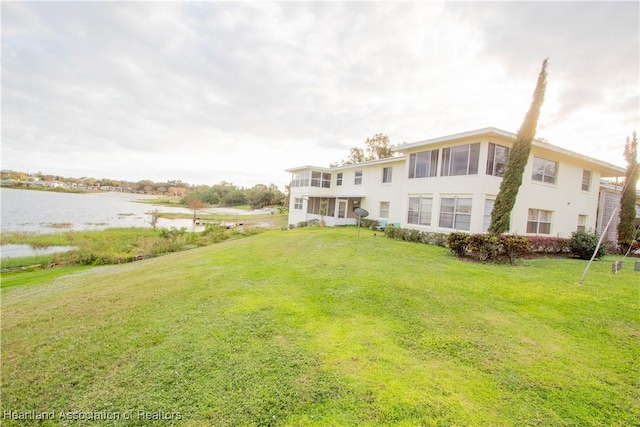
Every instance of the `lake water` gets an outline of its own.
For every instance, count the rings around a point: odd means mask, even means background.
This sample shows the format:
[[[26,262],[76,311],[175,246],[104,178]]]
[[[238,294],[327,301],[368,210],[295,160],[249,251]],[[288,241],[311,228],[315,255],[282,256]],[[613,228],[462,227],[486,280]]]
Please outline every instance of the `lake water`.
[[[151,227],[151,211],[183,213],[192,214],[191,209],[157,206],[139,202],[142,200],[154,198],[153,196],[113,192],[87,193],[80,194],[0,188],[1,217],[1,232],[24,231],[42,233],[62,232],[72,230],[97,230],[116,227]],[[159,218],[157,228],[187,227],[190,231],[193,225],[191,219],[171,219]]]

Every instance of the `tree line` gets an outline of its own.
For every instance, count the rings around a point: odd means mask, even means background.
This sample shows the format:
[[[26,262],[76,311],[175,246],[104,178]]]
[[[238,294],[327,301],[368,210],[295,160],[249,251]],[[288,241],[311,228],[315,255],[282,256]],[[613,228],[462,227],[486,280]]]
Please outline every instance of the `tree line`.
[[[129,181],[104,178],[100,179],[89,177],[73,178],[39,172],[32,174],[18,171],[2,170],[0,176],[2,180],[11,180],[15,182],[14,186],[35,181],[64,183],[71,187],[89,189],[103,189],[107,188],[125,192],[181,197],[180,203],[188,206],[194,200],[199,200],[205,205],[234,206],[249,205],[256,210],[268,206],[286,206],[286,195],[274,184],[257,184],[251,188],[240,187],[225,181],[211,186],[205,185],[194,185],[178,180],[171,180],[160,182],[155,182],[151,180]]]

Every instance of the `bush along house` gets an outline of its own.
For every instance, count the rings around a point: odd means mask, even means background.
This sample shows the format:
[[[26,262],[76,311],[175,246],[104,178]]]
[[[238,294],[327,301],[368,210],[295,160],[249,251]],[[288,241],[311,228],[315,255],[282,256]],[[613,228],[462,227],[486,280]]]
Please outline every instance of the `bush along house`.
[[[449,233],[455,231],[474,233],[486,232],[490,223],[491,213],[515,134],[494,128],[476,130],[407,144],[394,148],[395,157],[367,162],[334,167],[305,166],[288,169],[292,176],[288,223],[291,227],[311,221],[322,221],[328,226],[356,224],[357,217],[353,211],[359,207],[369,211],[368,218],[417,230]],[[511,218],[510,232],[515,234],[550,236],[568,238],[576,230],[597,230],[608,221],[601,199],[609,189],[603,178],[624,178],[625,169],[539,140],[534,140]]]

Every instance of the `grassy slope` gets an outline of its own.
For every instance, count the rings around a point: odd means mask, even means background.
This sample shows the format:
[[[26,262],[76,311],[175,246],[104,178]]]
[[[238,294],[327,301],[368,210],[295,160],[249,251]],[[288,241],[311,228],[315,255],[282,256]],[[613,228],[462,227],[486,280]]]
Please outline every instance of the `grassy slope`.
[[[375,237],[365,230],[357,240],[355,228],[271,231],[253,237],[122,266],[102,267],[32,285],[2,289],[2,411],[180,411],[183,425],[407,425],[632,425],[640,420],[638,397],[638,274],[628,265],[615,277],[608,262],[595,262],[586,285],[577,285],[585,262],[561,259],[525,260],[517,267],[473,264],[451,258],[445,249]],[[144,425],[134,414],[133,421],[117,425]]]

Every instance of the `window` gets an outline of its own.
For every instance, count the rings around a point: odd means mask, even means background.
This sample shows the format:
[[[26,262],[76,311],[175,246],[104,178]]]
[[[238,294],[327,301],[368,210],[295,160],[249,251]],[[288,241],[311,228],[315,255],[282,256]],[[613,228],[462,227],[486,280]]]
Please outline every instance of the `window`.
[[[388,218],[389,214],[389,210],[390,202],[380,202],[379,217],[382,218]]]
[[[490,199],[486,199],[485,202],[484,214],[483,219],[483,226],[482,230],[483,232],[487,232],[489,228],[491,221],[491,216],[495,201],[496,200]]]
[[[590,191],[591,177],[591,171],[583,170],[582,179],[582,185],[581,187],[583,191]]]
[[[587,215],[583,215],[581,214],[579,215],[578,216],[578,222],[577,231],[585,231],[586,229],[587,219]]]
[[[304,172],[298,173],[294,175],[291,185],[293,187],[305,187],[309,186],[310,171],[306,171]]]
[[[331,177],[330,173],[319,172],[313,171],[311,174],[311,186],[315,187],[330,188]]]
[[[355,177],[354,184],[356,185],[360,185],[362,184],[362,180],[363,172],[361,171],[355,171]]]
[[[303,208],[303,199],[301,198],[295,198],[294,201],[294,209],[298,210],[302,210]]]
[[[438,150],[431,150],[427,151],[411,154],[409,160],[409,179],[415,178],[432,177],[436,176],[437,170],[438,154]]]
[[[551,225],[552,211],[541,210],[539,209],[529,209],[528,214],[527,233],[538,234],[550,234],[551,229]]]
[[[343,177],[343,173],[341,172],[339,173],[337,173],[336,187],[337,186],[342,186]]]
[[[430,226],[431,225],[432,205],[432,197],[410,197],[409,200],[408,219],[407,223],[414,224]]]
[[[460,198],[454,197],[452,198],[442,198],[441,202],[439,224],[440,227],[461,230],[469,230],[470,226],[472,199],[470,198]]]
[[[384,167],[383,170],[382,182],[385,183],[391,183],[392,181],[392,174],[393,168],[391,167]]]
[[[499,145],[493,143],[489,143],[489,146],[487,162],[486,174],[501,177],[503,176],[506,165],[507,159],[509,152],[509,148]]]
[[[478,165],[479,159],[480,143],[476,143],[470,144],[446,148],[443,149],[441,177],[442,176],[473,175],[478,173]]]
[[[536,181],[553,184],[556,184],[557,162],[547,160],[540,158],[534,157],[532,179]]]

